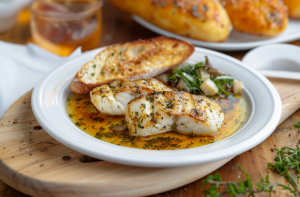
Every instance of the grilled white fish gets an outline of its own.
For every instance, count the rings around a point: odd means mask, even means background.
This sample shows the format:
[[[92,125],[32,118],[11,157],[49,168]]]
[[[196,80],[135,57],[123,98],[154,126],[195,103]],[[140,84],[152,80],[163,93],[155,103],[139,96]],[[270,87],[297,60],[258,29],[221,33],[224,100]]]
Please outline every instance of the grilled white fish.
[[[146,136],[169,131],[174,131],[188,135],[192,134],[199,135],[208,135],[217,133],[221,129],[224,119],[224,114],[220,106],[215,102],[207,98],[208,97],[193,95],[185,92],[165,91],[161,93],[142,95],[133,100],[128,103],[125,113],[126,120],[129,131],[133,136]]]
[[[171,91],[172,89],[165,85],[161,82],[153,78],[145,80],[126,80],[128,79],[120,80],[115,80],[106,85],[102,85],[93,89],[90,93],[91,101],[95,107],[99,110],[100,113],[108,115],[125,115],[125,109],[128,103],[132,100],[141,95],[162,91]]]

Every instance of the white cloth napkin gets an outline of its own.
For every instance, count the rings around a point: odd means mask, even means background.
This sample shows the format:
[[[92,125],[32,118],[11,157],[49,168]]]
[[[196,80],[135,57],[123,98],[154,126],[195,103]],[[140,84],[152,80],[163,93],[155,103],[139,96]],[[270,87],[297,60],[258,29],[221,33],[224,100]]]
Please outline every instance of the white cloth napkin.
[[[61,57],[47,51],[32,43],[25,45],[12,44],[10,43],[0,41],[0,120],[8,107],[12,104],[20,97],[34,87],[37,83],[47,72],[69,60],[80,55],[81,55],[81,48],[76,49],[69,57]]]

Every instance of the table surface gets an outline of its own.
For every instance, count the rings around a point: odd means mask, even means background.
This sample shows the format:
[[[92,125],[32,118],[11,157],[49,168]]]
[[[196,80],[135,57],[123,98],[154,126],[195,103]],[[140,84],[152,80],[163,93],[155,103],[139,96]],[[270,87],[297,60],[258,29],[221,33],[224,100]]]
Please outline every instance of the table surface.
[[[157,36],[159,35],[143,27],[131,19],[130,16],[120,12],[107,1],[106,0],[103,9],[103,27],[101,39],[98,45],[100,47],[118,43],[140,39],[145,39]],[[0,40],[14,43],[23,44],[27,43],[30,39],[29,16],[28,9],[24,9],[18,16],[18,23],[13,28],[6,32],[0,34]],[[200,180],[170,191],[155,195],[152,197],[168,197],[172,196],[181,197],[203,196],[201,186],[202,178]],[[0,197],[27,197],[28,195],[22,193],[10,187],[0,180]],[[292,127],[294,122],[300,121],[300,110],[298,110],[281,125],[276,129],[280,129],[284,124],[284,127]],[[223,52],[240,60],[248,51],[237,51],[235,52]],[[216,171],[220,172],[232,164],[233,160],[242,160],[244,153],[236,157],[224,166]],[[229,181],[235,181],[233,177],[223,177],[223,180]],[[300,46],[300,40],[291,43]],[[270,181],[272,184],[272,176]]]

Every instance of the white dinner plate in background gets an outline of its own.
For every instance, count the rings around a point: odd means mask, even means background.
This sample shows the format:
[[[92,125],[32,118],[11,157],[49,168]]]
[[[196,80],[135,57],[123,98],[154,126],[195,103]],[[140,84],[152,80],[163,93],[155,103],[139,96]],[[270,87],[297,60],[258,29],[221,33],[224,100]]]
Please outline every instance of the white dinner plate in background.
[[[262,74],[268,77],[278,78],[282,78],[300,80],[300,47],[294,45],[288,44],[271,44],[269,45],[261,46],[254,49],[250,51],[243,57],[242,62],[246,65],[250,67],[255,69]]]
[[[259,36],[251,35],[243,33],[233,30],[229,36],[229,38],[224,42],[209,42],[201,41],[194,39],[182,36],[168,31],[156,26],[137,16],[132,16],[133,19],[140,24],[145,27],[152,31],[164,36],[173,37],[178,39],[185,40],[195,45],[216,50],[225,51],[231,51],[246,50],[254,48],[258,46],[275,43],[288,42],[294,41],[300,39],[300,20],[296,20],[290,19],[287,27],[285,31],[281,34],[274,38],[270,38]]]

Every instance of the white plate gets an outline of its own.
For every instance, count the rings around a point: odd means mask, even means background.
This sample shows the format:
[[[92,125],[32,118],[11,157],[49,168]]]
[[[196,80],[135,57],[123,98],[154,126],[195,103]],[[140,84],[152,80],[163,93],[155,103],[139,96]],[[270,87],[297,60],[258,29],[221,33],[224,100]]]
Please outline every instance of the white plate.
[[[145,150],[123,147],[108,143],[97,139],[85,133],[76,127],[70,120],[66,112],[65,107],[67,97],[70,92],[68,86],[77,71],[88,61],[94,58],[95,55],[104,48],[101,48],[87,53],[63,65],[49,73],[44,79],[42,79],[34,89],[32,96],[32,108],[37,120],[44,129],[54,138],[63,144],[77,151],[93,157],[121,164],[151,167],[170,167],[202,164],[233,157],[250,149],[262,142],[271,134],[278,124],[281,114],[281,100],[275,88],[266,78],[250,68],[246,67],[240,61],[226,55],[206,49],[196,48],[194,53],[187,61],[192,62],[204,61],[204,56],[207,55],[215,67],[231,75],[237,79],[243,81],[245,86],[243,93],[248,103],[249,107],[248,117],[243,126],[235,135],[216,143],[196,148],[177,150]]]
[[[250,51],[244,56],[242,60],[246,65],[251,67],[257,70],[262,74],[269,77],[282,78],[293,79],[300,80],[300,47],[294,45],[286,44],[270,44],[272,45],[267,45],[256,48]]]
[[[182,36],[168,31],[156,26],[137,16],[132,16],[133,19],[140,24],[150,30],[162,35],[188,41],[189,42],[195,45],[212,49],[224,51],[245,50],[254,48],[258,46],[275,43],[296,41],[294,40],[300,39],[300,20],[295,20],[289,19],[288,27],[283,33],[278,36],[274,38],[268,38],[260,36],[255,36],[238,32],[233,30],[230,35],[228,39],[224,42],[217,43],[213,42],[209,42],[201,41]]]

